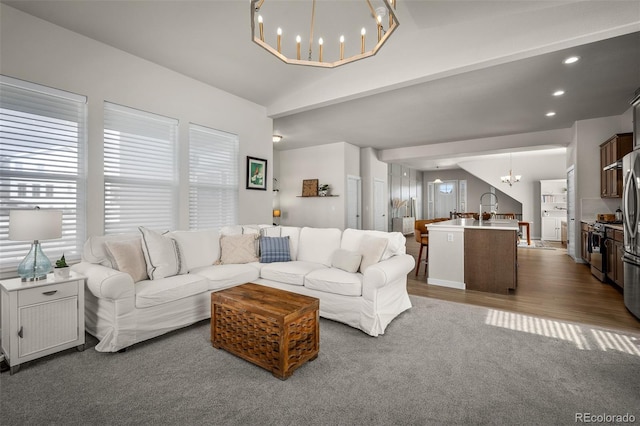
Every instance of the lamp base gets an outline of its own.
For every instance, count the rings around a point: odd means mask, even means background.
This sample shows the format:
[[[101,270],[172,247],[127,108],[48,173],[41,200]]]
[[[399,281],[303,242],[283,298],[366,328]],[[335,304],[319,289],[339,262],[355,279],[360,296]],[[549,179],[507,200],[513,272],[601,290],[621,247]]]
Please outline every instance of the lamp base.
[[[46,255],[42,251],[40,243],[36,240],[32,245],[30,251],[18,266],[18,274],[21,278],[22,281],[33,281],[46,279],[48,273],[53,269],[50,261]]]

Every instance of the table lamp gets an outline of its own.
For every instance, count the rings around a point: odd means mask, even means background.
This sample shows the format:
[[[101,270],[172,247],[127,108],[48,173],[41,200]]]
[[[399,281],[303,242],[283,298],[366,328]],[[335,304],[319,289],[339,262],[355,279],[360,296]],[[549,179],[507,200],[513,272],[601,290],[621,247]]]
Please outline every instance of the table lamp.
[[[42,240],[61,238],[62,234],[62,210],[43,209],[37,208],[26,210],[10,210],[9,239],[16,241],[33,241],[30,251],[18,266],[18,274],[22,279],[22,281],[32,281],[46,278],[47,273],[51,272],[53,268],[49,259],[43,252],[39,241]]]

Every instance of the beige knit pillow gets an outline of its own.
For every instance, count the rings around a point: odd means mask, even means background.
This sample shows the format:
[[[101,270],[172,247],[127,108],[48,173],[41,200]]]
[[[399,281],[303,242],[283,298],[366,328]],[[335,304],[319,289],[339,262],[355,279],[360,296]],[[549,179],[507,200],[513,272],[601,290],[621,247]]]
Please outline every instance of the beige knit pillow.
[[[223,235],[220,240],[221,249],[220,264],[241,264],[260,261],[257,254],[257,241],[259,238],[259,234],[243,234],[241,235]]]
[[[121,241],[106,241],[105,245],[115,264],[117,270],[127,273],[132,276],[134,282],[136,282],[148,279],[147,269],[140,238]]]

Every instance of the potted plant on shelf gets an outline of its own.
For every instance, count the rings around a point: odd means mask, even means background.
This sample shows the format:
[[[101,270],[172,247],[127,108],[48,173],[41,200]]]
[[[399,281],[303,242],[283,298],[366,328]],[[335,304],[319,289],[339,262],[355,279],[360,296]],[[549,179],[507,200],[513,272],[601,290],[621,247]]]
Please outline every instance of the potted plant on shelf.
[[[331,187],[327,184],[320,184],[318,187],[318,195],[321,196],[327,196],[329,192],[330,188]]]
[[[56,262],[54,270],[54,277],[57,279],[65,279],[69,277],[70,269],[70,268],[66,262],[66,260],[64,254],[63,254],[61,258],[58,260]]]

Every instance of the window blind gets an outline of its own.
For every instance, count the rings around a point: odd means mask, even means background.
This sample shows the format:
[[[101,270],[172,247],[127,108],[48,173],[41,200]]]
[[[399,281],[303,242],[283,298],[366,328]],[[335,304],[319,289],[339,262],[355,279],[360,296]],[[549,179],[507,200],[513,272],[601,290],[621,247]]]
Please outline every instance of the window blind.
[[[85,240],[85,168],[87,116],[86,97],[4,76],[0,77],[0,268],[5,274],[14,269],[28,253],[32,242],[9,241],[9,210],[14,209],[26,209],[36,207],[63,210],[62,239],[42,241],[43,251],[53,262],[64,254],[66,260],[78,260]]]
[[[104,102],[104,150],[105,208],[105,234],[137,231],[138,225],[158,230],[171,230],[177,228],[177,144],[178,120],[110,103]]]
[[[189,125],[189,223],[190,229],[218,228],[223,226],[236,224],[238,220],[238,151],[239,141],[236,135],[193,124]]]

